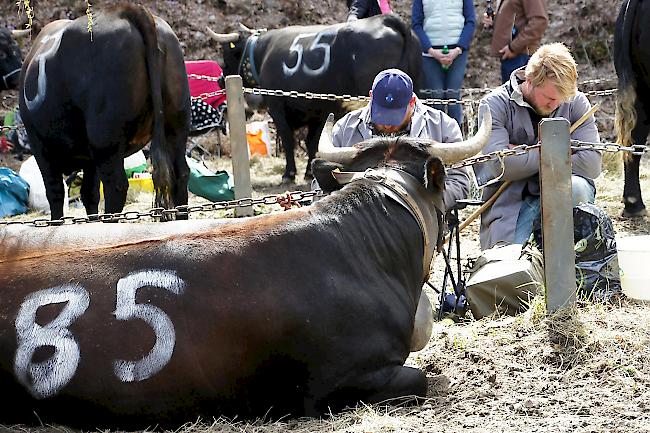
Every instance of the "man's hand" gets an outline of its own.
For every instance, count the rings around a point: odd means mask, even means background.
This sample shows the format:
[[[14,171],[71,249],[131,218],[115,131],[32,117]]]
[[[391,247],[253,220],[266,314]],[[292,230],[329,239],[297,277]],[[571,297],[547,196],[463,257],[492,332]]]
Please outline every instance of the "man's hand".
[[[484,13],[483,16],[483,24],[484,28],[488,29],[493,27],[493,19],[486,13]]]
[[[501,55],[501,59],[504,60],[510,59],[514,57],[515,57],[515,55],[510,49],[509,45],[507,45],[500,49],[499,52]]]

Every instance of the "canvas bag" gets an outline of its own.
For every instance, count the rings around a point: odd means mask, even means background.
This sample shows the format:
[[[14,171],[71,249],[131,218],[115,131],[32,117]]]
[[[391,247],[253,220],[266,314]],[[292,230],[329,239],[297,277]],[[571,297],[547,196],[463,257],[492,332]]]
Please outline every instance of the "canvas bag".
[[[215,173],[208,169],[204,164],[192,158],[186,157],[187,162],[190,169],[190,177],[188,183],[188,190],[194,194],[207,199],[213,202],[235,200],[234,189],[231,183],[227,171],[219,171]]]
[[[535,247],[531,245],[511,244],[498,244],[494,247],[485,251],[474,261],[466,286],[466,296],[474,318],[479,319],[494,313],[513,315],[523,312],[527,309],[532,298],[541,293],[544,278],[543,269],[543,258],[541,252]]]

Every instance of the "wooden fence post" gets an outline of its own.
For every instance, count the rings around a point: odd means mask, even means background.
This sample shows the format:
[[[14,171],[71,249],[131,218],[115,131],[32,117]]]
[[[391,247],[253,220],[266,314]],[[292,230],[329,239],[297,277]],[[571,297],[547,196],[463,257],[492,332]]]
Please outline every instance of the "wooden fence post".
[[[542,232],[544,251],[544,268],[547,312],[551,313],[561,308],[574,305],[576,298],[576,286],[572,194],[570,137],[569,130],[569,123],[565,118],[543,119],[540,125],[541,148],[540,153],[540,169]]]
[[[242,80],[239,75],[230,75],[225,78],[227,101],[228,106],[227,110],[229,126],[229,135],[231,146],[231,155],[233,167],[233,178],[235,193],[235,199],[239,199],[252,197],[252,188],[250,178],[250,172],[249,155],[247,142]],[[235,216],[253,216],[253,206],[246,206],[235,208]]]

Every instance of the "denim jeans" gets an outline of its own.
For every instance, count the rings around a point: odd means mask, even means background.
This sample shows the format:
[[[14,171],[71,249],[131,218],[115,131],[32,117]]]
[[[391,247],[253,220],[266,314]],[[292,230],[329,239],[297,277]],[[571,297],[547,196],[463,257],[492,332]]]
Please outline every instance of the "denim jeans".
[[[463,83],[468,57],[467,51],[463,51],[463,53],[457,57],[447,70],[443,70],[440,63],[435,59],[428,57],[423,57],[423,78],[424,76],[423,88],[431,90],[434,93],[426,93],[427,98],[431,97],[437,99],[456,99],[460,100],[460,89]],[[434,107],[449,114],[460,126],[462,121],[462,104],[436,104]]]
[[[517,69],[527,64],[527,63],[530,58],[530,56],[526,54],[523,54],[509,59],[501,60],[501,73],[502,83],[507,82],[510,78],[512,72]]]
[[[522,204],[518,217],[516,226],[514,242],[522,244],[529,238],[533,230],[533,225],[535,220],[541,218],[541,211],[540,213],[541,202],[540,197],[531,195],[524,198]],[[595,187],[590,184],[587,180],[579,176],[572,175],[572,195],[574,207],[581,203],[587,202],[593,204],[595,200]]]

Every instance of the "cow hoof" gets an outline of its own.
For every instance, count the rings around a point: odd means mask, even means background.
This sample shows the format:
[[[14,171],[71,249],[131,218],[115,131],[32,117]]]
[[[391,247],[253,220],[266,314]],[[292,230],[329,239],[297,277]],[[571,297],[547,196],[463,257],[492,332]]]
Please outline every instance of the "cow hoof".
[[[647,215],[647,211],[645,207],[643,207],[643,208],[635,210],[629,211],[631,210],[624,209],[621,216],[624,218],[638,218],[643,217]]]
[[[285,174],[282,176],[282,180],[281,184],[285,185],[286,184],[290,184],[295,183],[295,173],[291,174]]]

